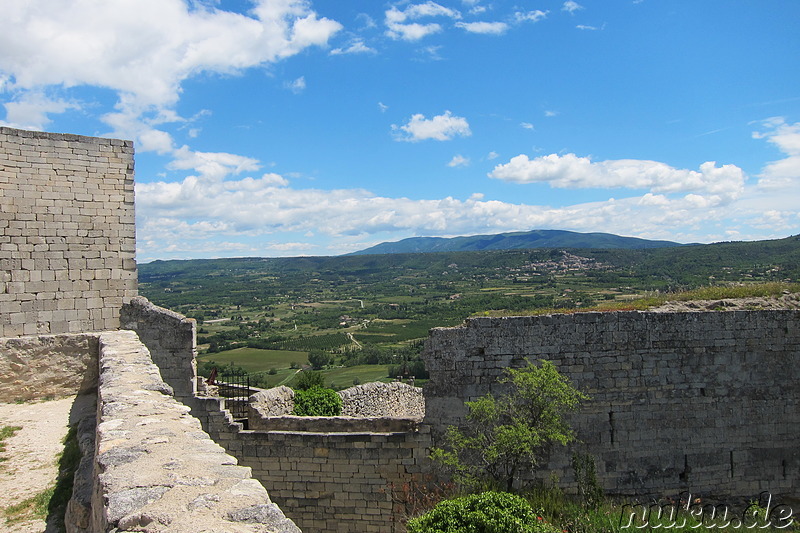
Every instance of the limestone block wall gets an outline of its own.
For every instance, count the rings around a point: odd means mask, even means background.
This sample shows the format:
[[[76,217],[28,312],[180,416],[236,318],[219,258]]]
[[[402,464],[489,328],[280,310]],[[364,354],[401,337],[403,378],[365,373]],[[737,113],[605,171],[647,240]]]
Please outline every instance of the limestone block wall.
[[[163,378],[173,389],[178,399],[190,403],[196,391],[196,321],[174,312],[154,305],[143,297],[135,297],[123,305],[120,314],[121,328],[136,331],[140,339],[147,347]]]
[[[384,533],[403,530],[404,509],[397,498],[403,483],[424,482],[429,468],[430,429],[412,420],[404,420],[403,431],[380,432],[380,425],[373,426],[371,431],[341,431],[342,427],[316,426],[313,419],[306,421],[303,430],[244,430],[242,424],[234,422],[222,398],[199,399],[195,412],[208,433],[242,464],[252,468],[254,477],[263,483],[275,503],[303,530],[323,533],[342,532]],[[337,424],[335,419],[331,421],[318,420],[323,424]],[[294,419],[303,417],[282,417]]]
[[[71,520],[75,531],[169,531],[175,533],[193,533],[204,531],[219,533],[252,532],[299,533],[297,526],[272,502],[263,486],[251,476],[251,469],[241,466],[203,431],[198,420],[189,415],[189,409],[171,396],[171,389],[162,379],[146,348],[133,331],[119,331],[100,334],[98,408],[90,521]]]
[[[28,131],[0,127],[0,301],[0,337],[58,333],[71,333],[116,329],[119,325],[119,310],[123,302],[136,294],[133,145],[130,141]]]
[[[48,335],[26,337],[0,338],[0,402],[8,403],[54,397],[63,397],[78,394],[95,393],[98,373],[97,359],[98,347],[96,337],[82,334],[64,334],[52,336]]]
[[[426,388],[426,422],[433,426],[436,441],[449,424],[462,424],[466,413],[463,402],[500,389],[495,382],[505,368],[523,366],[525,358],[550,360],[575,384],[593,397],[572,419],[582,444],[576,448],[596,457],[599,478],[606,490],[619,494],[668,494],[687,490],[695,494],[754,496],[761,491],[798,496],[800,488],[800,311],[738,311],[665,313],[628,312],[471,319],[463,327],[433,330],[422,355],[432,378]],[[556,448],[540,471],[545,479],[555,472],[567,486],[571,485],[570,451]]]

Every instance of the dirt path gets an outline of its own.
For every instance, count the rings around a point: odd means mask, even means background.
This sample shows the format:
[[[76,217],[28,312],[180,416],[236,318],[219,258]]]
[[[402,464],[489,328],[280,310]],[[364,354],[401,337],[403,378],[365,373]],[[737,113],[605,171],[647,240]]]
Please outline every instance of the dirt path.
[[[64,450],[62,442],[67,432],[67,427],[74,398],[58,400],[18,404],[0,404],[0,427],[9,426],[22,426],[21,430],[5,440],[5,452],[0,452],[0,456],[6,460],[0,462],[0,530],[9,533],[41,533],[45,531],[45,520],[29,520],[7,524],[3,510],[10,505],[16,504],[45,490],[55,483],[58,471],[57,455]]]

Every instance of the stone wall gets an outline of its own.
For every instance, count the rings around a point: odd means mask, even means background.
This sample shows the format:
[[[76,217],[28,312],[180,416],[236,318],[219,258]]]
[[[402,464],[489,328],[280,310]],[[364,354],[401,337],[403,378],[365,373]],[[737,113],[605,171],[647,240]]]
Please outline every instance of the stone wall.
[[[74,333],[118,328],[119,308],[125,300],[136,295],[133,146],[130,141],[26,131],[0,127],[0,307],[0,337],[56,333]]]
[[[332,417],[328,419],[285,416],[268,418],[256,429],[244,430],[242,424],[235,421],[225,407],[225,398],[198,399],[195,412],[208,433],[242,464],[252,468],[254,477],[263,483],[275,503],[304,530],[322,533],[343,532],[384,533],[404,530],[401,524],[404,518],[401,486],[407,483],[424,482],[429,466],[430,429],[411,419],[391,419],[373,420],[348,417]]]
[[[341,414],[345,416],[360,417],[385,417],[408,418],[422,421],[425,411],[425,404],[421,388],[398,382],[388,383],[374,382],[348,388],[338,392],[343,401]]]
[[[263,486],[251,477],[251,470],[241,466],[202,430],[199,421],[191,416],[187,407],[172,398],[171,389],[162,379],[146,348],[131,330],[100,334],[100,385],[98,389],[98,409],[90,522],[78,523],[73,531],[169,531],[175,533],[195,533],[199,531],[299,533],[299,529],[270,500]]]
[[[524,359],[548,359],[579,388],[593,396],[572,419],[582,444],[575,448],[595,455],[599,479],[607,491],[619,494],[666,494],[687,490],[695,494],[754,496],[763,490],[797,496],[800,492],[800,325],[800,311],[735,311],[663,313],[626,312],[469,319],[464,327],[433,330],[422,355],[432,378],[426,388],[426,422],[432,424],[436,441],[449,424],[462,424],[466,413],[463,402],[490,392],[502,391],[495,382],[505,368],[524,366]],[[544,479],[556,473],[567,486],[574,486],[569,450],[556,449],[541,470]]]
[[[191,416],[188,408],[173,398],[171,388],[163,381],[146,348],[133,331],[111,331],[95,333],[0,339],[0,354],[54,379],[44,388],[25,380],[0,382],[1,401],[27,397],[37,391],[55,396],[77,396],[76,401],[91,406],[97,397],[97,408],[76,422],[78,429],[78,440],[82,455],[66,517],[67,531],[71,533],[97,533],[109,531],[169,531],[175,533],[196,533],[202,531],[218,533],[299,533],[299,529],[271,502],[263,486],[251,476],[251,469],[241,466],[203,431],[199,421]]]
[[[0,402],[7,403],[40,399],[50,397],[64,397],[79,394],[94,393],[97,385],[98,367],[97,352],[98,354],[97,337],[81,334],[63,334],[65,335],[6,338],[0,338]]]
[[[136,331],[140,339],[147,347],[163,378],[173,389],[176,396],[182,401],[190,403],[196,391],[196,321],[174,312],[154,305],[143,297],[136,297],[122,306],[120,320],[122,328]]]
[[[373,382],[348,388],[337,392],[342,400],[341,417],[370,418],[405,418],[420,421],[424,418],[424,400],[421,388],[398,382],[389,383]],[[253,394],[249,401],[250,406],[257,416],[266,417],[273,417],[291,414],[294,408],[294,390],[285,386],[280,386]]]

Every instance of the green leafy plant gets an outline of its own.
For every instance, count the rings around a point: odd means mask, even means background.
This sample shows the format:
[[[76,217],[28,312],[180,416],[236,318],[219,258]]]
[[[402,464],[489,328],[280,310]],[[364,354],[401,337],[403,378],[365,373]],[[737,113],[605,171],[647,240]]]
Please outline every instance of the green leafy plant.
[[[593,455],[586,453],[581,453],[575,452],[572,456],[572,466],[578,486],[579,494],[584,504],[590,508],[596,508],[602,501],[604,497],[604,492],[597,479],[595,460]]]
[[[508,385],[508,392],[497,397],[488,394],[473,402],[465,402],[469,410],[464,428],[450,426],[446,435],[446,448],[433,448],[431,457],[451,473],[456,482],[472,489],[498,487],[510,491],[516,487],[525,488],[523,478],[537,466],[542,455],[552,443],[564,445],[574,440],[574,434],[565,419],[566,413],[575,409],[587,396],[573,387],[567,378],[560,374],[552,362],[541,360],[539,367],[529,361],[524,369],[507,369],[499,382]]]
[[[488,491],[483,493],[442,501],[431,510],[423,515],[408,522],[406,530],[410,533],[510,533],[560,533],[559,529],[550,524],[523,498],[514,494]]]
[[[299,416],[338,416],[341,412],[342,402],[341,397],[332,390],[316,386],[308,389],[295,391],[293,414]]]

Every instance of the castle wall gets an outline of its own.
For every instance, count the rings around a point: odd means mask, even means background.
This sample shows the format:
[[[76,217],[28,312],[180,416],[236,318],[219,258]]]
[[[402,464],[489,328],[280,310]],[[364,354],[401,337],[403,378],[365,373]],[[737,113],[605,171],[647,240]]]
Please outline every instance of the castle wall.
[[[0,337],[93,331],[115,329],[119,326],[119,311],[123,302],[136,294],[133,145],[130,141],[28,131],[0,127],[0,295]]]
[[[301,532],[270,499],[264,487],[251,476],[250,469],[241,466],[203,431],[199,421],[190,415],[188,408],[173,398],[171,389],[162,379],[146,348],[132,330],[100,333],[100,372],[94,464],[89,512],[68,514],[68,520],[77,525],[73,531],[169,531],[175,533],[194,533],[201,530],[222,533],[268,531],[278,533],[297,533]]]
[[[261,481],[275,503],[303,530],[324,533],[342,532],[384,533],[404,530],[401,525],[408,502],[404,497],[403,489],[425,481],[429,466],[430,429],[412,420],[377,420],[351,419],[349,425],[342,416],[327,420],[314,417],[273,417],[263,420],[259,430],[244,430],[243,424],[235,422],[225,407],[224,398],[197,399],[199,406],[194,412],[210,435],[243,465],[251,467],[255,478]],[[360,426],[353,428],[353,420]]]
[[[433,330],[422,355],[432,378],[426,387],[426,422],[432,425],[436,443],[449,424],[463,424],[466,411],[463,402],[503,390],[495,383],[505,368],[524,366],[524,358],[551,360],[562,374],[592,397],[571,420],[582,444],[572,449],[590,452],[597,460],[598,477],[607,492],[630,495],[675,493],[685,490],[698,494],[753,496],[761,491],[798,496],[800,487],[800,311],[735,311],[664,313],[628,312],[469,319],[463,327]],[[557,447],[539,471],[544,479],[555,473],[567,486],[574,485],[569,450]]]
[[[140,339],[147,347],[163,378],[173,389],[177,398],[190,405],[196,391],[196,321],[164,308],[156,306],[143,297],[135,297],[123,305],[120,314],[121,328],[136,331]]]

